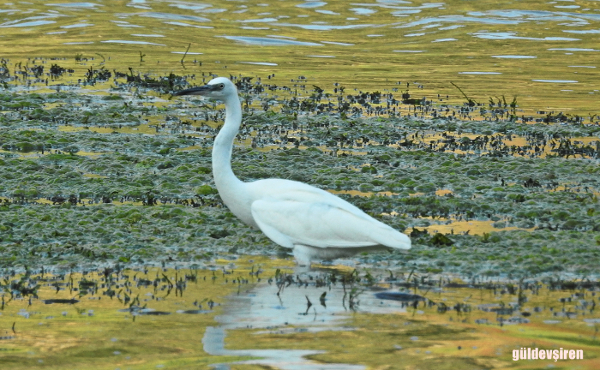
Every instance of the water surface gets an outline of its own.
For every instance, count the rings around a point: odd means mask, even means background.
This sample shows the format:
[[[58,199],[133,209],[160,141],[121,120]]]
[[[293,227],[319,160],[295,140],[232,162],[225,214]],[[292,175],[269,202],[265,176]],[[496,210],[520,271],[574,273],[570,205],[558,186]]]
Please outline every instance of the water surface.
[[[501,3],[490,1],[467,2],[451,0],[444,2],[403,1],[399,2],[375,1],[349,2],[291,1],[205,2],[198,4],[175,1],[120,2],[116,3],[86,2],[69,3],[15,2],[1,5],[0,48],[4,57],[16,64],[37,56],[56,57],[97,57],[99,53],[111,60],[105,64],[108,68],[138,66],[141,54],[145,55],[141,68],[155,73],[184,72],[184,66],[172,53],[189,47],[191,53],[202,53],[201,65],[189,65],[185,72],[210,72],[223,75],[242,73],[264,77],[273,73],[287,80],[304,74],[314,83],[326,88],[337,82],[349,88],[376,90],[391,89],[396,82],[419,82],[423,85],[422,94],[431,97],[442,94],[459,103],[463,97],[449,82],[455,82],[472,96],[484,100],[491,96],[517,96],[526,113],[551,107],[553,111],[584,115],[596,110],[597,94],[600,78],[594,71],[578,71],[576,79],[571,64],[597,67],[599,3],[587,1],[564,3],[541,1],[526,2],[512,1]],[[579,81],[568,96],[551,84],[537,84],[539,80]],[[154,38],[159,36],[161,42],[141,41],[139,37]],[[484,71],[489,73],[472,75],[463,71]],[[328,55],[326,64],[314,55]],[[258,64],[248,64],[248,55]]]

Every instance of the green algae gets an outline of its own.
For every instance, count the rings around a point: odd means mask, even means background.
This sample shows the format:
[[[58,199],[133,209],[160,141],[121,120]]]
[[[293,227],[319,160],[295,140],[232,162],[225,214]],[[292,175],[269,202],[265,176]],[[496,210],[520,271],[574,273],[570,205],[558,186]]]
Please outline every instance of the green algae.
[[[459,145],[472,145],[474,138],[499,130],[492,139],[510,149],[517,134],[533,143],[545,140],[567,140],[582,147],[589,141],[568,138],[596,134],[594,125],[568,124],[559,125],[494,122],[461,122],[460,128],[443,120],[418,120],[406,118],[348,119],[306,116],[290,119],[285,114],[254,112],[248,115],[234,154],[233,170],[245,181],[273,177],[303,181],[330,190],[400,230],[472,221],[490,223],[499,230],[512,228],[533,230],[539,250],[561,248],[572,240],[563,231],[576,231],[583,235],[576,243],[590,252],[535,259],[519,241],[525,235],[517,231],[504,231],[482,241],[478,235],[458,235],[450,238],[458,243],[451,250],[468,251],[464,254],[431,253],[437,242],[426,236],[414,238],[415,249],[408,255],[373,255],[376,260],[391,258],[402,264],[418,262],[418,269],[475,274],[496,270],[511,274],[520,270],[534,273],[595,271],[594,265],[598,260],[594,238],[598,237],[598,167],[593,158],[554,155],[524,156],[504,150],[502,157],[457,147],[441,151],[424,146],[429,137],[447,140],[471,132],[469,141],[461,140]],[[239,252],[274,253],[279,249],[257,232],[242,225],[224,209],[216,193],[211,174],[210,147],[215,130],[211,125],[222,120],[222,109],[216,106],[200,108],[178,100],[169,103],[181,118],[175,120],[162,109],[132,104],[125,107],[145,118],[157,114],[172,123],[194,118],[188,126],[176,124],[175,131],[148,132],[126,129],[124,121],[85,121],[77,110],[67,120],[77,131],[65,130],[62,122],[18,118],[3,129],[0,192],[3,197],[0,247],[6,252],[2,256],[3,266],[23,266],[42,261],[71,265],[117,261],[142,262],[155,255],[184,260],[203,259],[214,250],[229,250],[233,244]],[[18,95],[22,101],[49,102],[36,108],[56,116],[56,100],[78,102],[78,93]],[[86,108],[106,120],[112,109],[123,107],[120,99],[87,99]],[[252,137],[270,150],[244,146],[244,136]],[[83,128],[94,124],[113,127],[106,133]],[[19,251],[22,242],[30,243],[33,251],[26,255]],[[126,126],[135,129],[141,122],[138,118]],[[474,253],[481,257],[465,262],[464,258]],[[518,261],[514,267],[508,263],[510,254]],[[284,137],[296,137],[300,148]],[[207,115],[209,122],[196,118]],[[66,243],[77,247],[64,249]],[[311,142],[322,147],[307,146]]]
[[[298,65],[288,70],[290,54],[311,79],[294,85],[293,99],[276,89],[281,98],[244,91],[246,122],[234,153],[234,170],[243,180],[277,177],[307,182],[336,193],[400,230],[450,225],[473,220],[493,225],[497,231],[475,236],[459,228],[446,230],[454,245],[439,245],[427,234],[414,235],[411,253],[361,255],[355,260],[362,264],[390,264],[404,273],[458,275],[473,281],[486,278],[513,279],[536,276],[597,276],[599,259],[598,163],[599,133],[594,96],[588,92],[597,77],[585,72],[574,93],[556,94],[551,84],[532,87],[528,79],[541,73],[534,62],[504,64],[504,81],[459,75],[459,85],[475,100],[527,89],[532,95],[519,98],[519,118],[505,106],[478,106],[458,121],[452,113],[461,111],[462,98],[449,86],[457,71],[472,68],[498,68],[488,54],[513,50],[511,44],[500,40],[472,47],[469,60],[446,50],[427,35],[431,53],[424,64],[412,58],[389,58],[389,44],[385,38],[363,40],[368,31],[355,30],[314,33],[295,26],[293,35],[306,41],[357,39],[367,55],[328,45],[336,55],[324,70],[320,59],[308,58],[298,49],[287,55],[276,47],[255,48],[254,58],[276,61],[281,66],[259,67],[234,63],[248,53],[246,48],[215,49],[206,39],[202,62],[188,62],[188,81],[165,73],[187,67],[165,49],[123,45],[116,59],[112,44],[97,43],[94,47],[103,61],[90,55],[89,47],[56,45],[57,41],[97,40],[92,32],[55,38],[43,32],[18,49],[23,29],[8,29],[2,40],[13,59],[1,61],[0,111],[0,268],[22,270],[43,266],[76,271],[118,263],[133,267],[151,263],[180,264],[208,262],[219,252],[286,254],[260,233],[241,224],[215,197],[210,167],[210,145],[224,111],[213,104],[197,110],[198,102],[165,101],[164,93],[201,82],[193,76],[202,64],[215,71],[226,66],[232,71],[278,75],[277,85],[297,76]],[[352,324],[360,330],[291,337],[271,336],[263,343],[252,333],[238,338],[268,348],[278,346],[326,348],[329,352],[313,358],[324,362],[363,363],[378,369],[414,367],[438,369],[446,367],[487,368],[509,366],[511,349],[542,339],[542,344],[584,346],[587,354],[597,351],[592,328],[563,336],[568,327],[502,331],[492,327],[484,334],[504,343],[506,335],[525,339],[499,347],[502,356],[472,339],[482,333],[468,323],[448,328],[447,323],[408,323],[421,327],[412,331],[388,328],[399,316],[356,317]],[[211,358],[197,353],[198,336],[185,336],[176,327],[190,325],[189,321],[151,323],[120,350],[99,332],[107,325],[117,336],[124,325],[117,318],[98,313],[84,326],[77,310],[59,324],[41,325],[18,318],[18,337],[42,349],[42,356],[26,344],[19,350],[4,350],[11,365],[29,367],[65,368],[65,359],[72,357],[75,367],[186,368],[206,367],[209,363],[238,361],[244,358]],[[355,87],[394,92],[394,79],[427,81],[412,107],[402,106],[384,118],[353,118],[351,108],[359,106],[346,95]],[[450,113],[424,119],[421,95],[433,101],[438,93],[450,94]],[[49,64],[51,86],[30,78],[12,79],[8,67],[40,77],[36,63]],[[313,82],[328,87],[345,80],[349,86],[344,95],[306,86]],[[31,59],[23,69],[19,60],[27,58],[33,50],[46,55],[66,55],[62,60]],[[536,26],[527,22],[510,28],[521,35],[536,36]],[[183,44],[199,40],[187,30],[166,38]],[[120,30],[110,22],[102,21],[104,38],[118,37]],[[156,333],[191,343],[154,343],[143,339],[156,337]],[[200,35],[208,38],[238,29],[220,25]],[[532,111],[541,106],[561,106],[566,113]],[[594,53],[577,54],[580,63],[594,63]],[[550,45],[544,42],[532,46],[531,52],[543,54]],[[377,20],[393,24],[399,19],[379,12]],[[497,148],[477,146],[485,138],[500,142]],[[537,153],[544,139],[557,145]],[[33,94],[21,89],[21,83],[38,88]],[[68,338],[86,338],[83,349]],[[329,4],[342,14],[353,15],[340,5]],[[264,366],[232,365],[234,369],[256,369]],[[592,37],[582,36],[582,44],[596,45]],[[487,11],[486,5],[471,4],[473,11]],[[258,11],[250,7],[247,14],[233,21],[241,21]],[[381,346],[383,337],[399,346]],[[117,70],[125,65],[136,66],[125,73]],[[399,63],[419,66],[398,70]],[[597,369],[594,359],[582,366]],[[170,359],[156,359],[156,353],[165,353]],[[132,16],[136,23],[144,23],[143,17]],[[65,16],[55,26],[68,25]],[[498,231],[510,227],[530,230]],[[452,35],[460,39],[466,28]],[[290,15],[302,11],[290,6]],[[431,62],[444,59],[444,67]],[[115,78],[104,82],[112,70]],[[440,197],[438,189],[451,191]],[[568,61],[552,53],[563,64]]]
[[[468,120],[457,120],[465,107],[431,103],[437,113],[401,113],[404,103],[397,99],[398,112],[385,107],[386,93],[310,87],[303,78],[295,79],[293,88],[270,81],[232,75],[244,97],[245,120],[235,144],[233,170],[245,181],[274,177],[303,181],[333,192],[398,229],[408,232],[414,228],[446,233],[453,244],[431,235],[415,235],[412,253],[363,256],[360,261],[392,260],[400,265],[413,264],[421,271],[438,271],[471,275],[499,271],[500,276],[524,271],[536,274],[559,272],[592,273],[598,261],[596,239],[600,231],[598,201],[598,125],[569,116],[544,112],[545,118],[490,116],[486,109],[470,110]],[[93,60],[79,55],[72,70],[70,58],[54,63],[49,76],[59,85],[45,87],[41,80],[37,91],[20,90],[18,80],[1,94],[0,181],[2,262],[1,266],[22,268],[37,262],[66,265],[118,262],[141,263],[159,254],[165,259],[202,260],[216,251],[235,249],[240,252],[286,253],[257,232],[241,224],[224,207],[216,193],[211,172],[210,147],[225,114],[222,106],[197,100],[167,100],[165,93],[199,82],[195,73],[157,75],[129,67],[126,72],[102,65],[83,65]],[[577,253],[547,256],[545,250],[568,250],[567,244],[575,242]],[[502,109],[501,98],[494,99],[488,108]],[[486,226],[485,231],[460,226],[469,223]],[[30,254],[19,251],[24,242],[32,247]],[[367,113],[367,105],[381,110]],[[29,65],[32,74],[42,70]],[[7,68],[2,78],[12,78]],[[213,74],[202,72],[203,81]],[[573,238],[570,233],[580,233],[581,238]],[[510,266],[510,255],[518,262]],[[17,62],[14,71],[23,70]]]

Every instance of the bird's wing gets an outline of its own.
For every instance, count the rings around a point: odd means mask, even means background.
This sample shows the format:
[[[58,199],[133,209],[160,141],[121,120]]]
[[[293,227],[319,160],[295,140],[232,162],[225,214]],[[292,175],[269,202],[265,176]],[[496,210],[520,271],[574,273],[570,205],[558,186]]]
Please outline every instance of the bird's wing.
[[[363,213],[359,214],[350,209],[345,209],[337,205],[333,205],[326,202],[306,202],[294,200],[285,200],[274,198],[268,198],[253,202],[251,208],[253,217],[260,228],[269,238],[278,244],[291,249],[296,245],[302,245],[323,248],[347,248],[376,246],[380,245],[400,249],[410,249],[410,239],[405,235]]]

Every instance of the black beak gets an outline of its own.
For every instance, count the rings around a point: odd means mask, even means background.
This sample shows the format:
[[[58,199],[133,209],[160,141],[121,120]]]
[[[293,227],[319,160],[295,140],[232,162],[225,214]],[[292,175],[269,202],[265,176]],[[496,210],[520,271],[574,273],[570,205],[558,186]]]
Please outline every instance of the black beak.
[[[206,93],[210,92],[213,88],[213,86],[209,85],[203,85],[205,86],[201,86],[188,89],[179,91],[173,94],[173,96],[192,95],[203,95]]]

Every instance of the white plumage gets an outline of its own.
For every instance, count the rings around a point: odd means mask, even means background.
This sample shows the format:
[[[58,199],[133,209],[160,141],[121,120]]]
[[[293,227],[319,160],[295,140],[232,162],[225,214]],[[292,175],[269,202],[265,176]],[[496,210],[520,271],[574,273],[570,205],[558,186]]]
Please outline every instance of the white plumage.
[[[226,108],[225,123],[215,139],[212,155],[213,172],[217,189],[223,201],[232,212],[246,224],[258,228],[272,241],[284,247],[292,249],[297,262],[302,265],[310,265],[312,259],[330,259],[348,256],[363,252],[390,249],[411,249],[411,243],[408,237],[385,224],[374,219],[355,206],[328,192],[300,182],[280,179],[267,179],[244,183],[235,176],[231,168],[231,158],[233,142],[241,124],[242,112],[237,90],[234,84],[227,78],[220,77],[212,80],[206,85],[181,91],[174,95],[199,95],[224,101]]]

